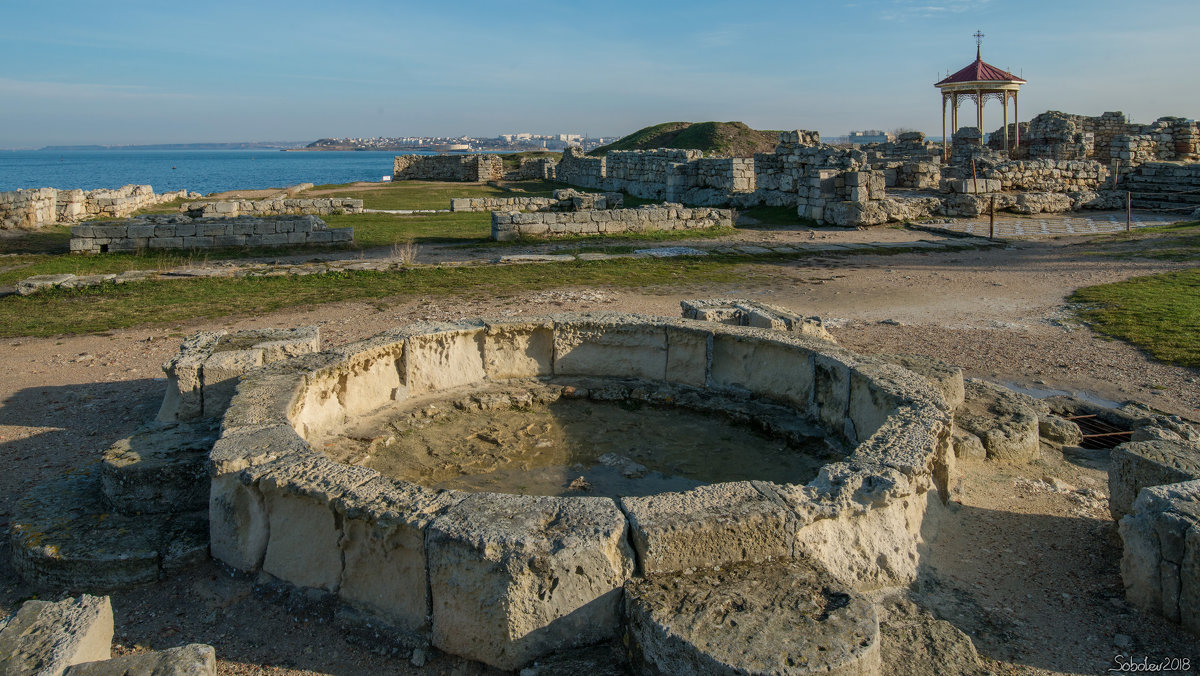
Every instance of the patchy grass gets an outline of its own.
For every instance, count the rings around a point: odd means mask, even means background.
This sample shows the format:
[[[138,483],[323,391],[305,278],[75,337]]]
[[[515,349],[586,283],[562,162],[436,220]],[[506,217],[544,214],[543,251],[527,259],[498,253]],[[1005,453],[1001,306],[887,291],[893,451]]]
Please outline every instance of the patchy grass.
[[[1073,302],[1088,304],[1080,312],[1081,316],[1102,334],[1130,342],[1162,361],[1183,366],[1200,367],[1200,267],[1131,279],[1125,281],[1079,289],[1070,297]]]
[[[455,212],[447,213],[405,215],[376,213],[335,215],[322,217],[331,228],[354,227],[354,247],[359,248],[370,248],[378,246],[388,246],[398,241],[467,243],[482,243],[490,237],[491,221],[490,212]]]
[[[1190,221],[1170,225],[1142,228],[1128,232],[1123,232],[1106,235],[1091,240],[1089,244],[1100,245],[1101,249],[1087,252],[1092,255],[1124,259],[1141,258],[1175,261],[1200,261],[1200,221]]]
[[[553,190],[564,186],[545,181],[526,181],[504,184],[518,192],[510,192],[487,184],[417,181],[397,181],[368,189],[351,185],[332,185],[318,186],[306,193],[310,198],[332,197],[362,199],[366,209],[400,210],[415,209],[448,209],[452,198],[477,197],[550,196]]]
[[[436,266],[408,268],[391,272],[338,272],[321,275],[152,281],[75,290],[58,289],[28,296],[10,296],[0,299],[0,337],[93,333],[119,328],[230,316],[254,316],[288,307],[364,299],[383,305],[412,296],[490,298],[499,295],[566,286],[590,286],[638,289],[645,292],[724,283],[752,284],[777,279],[773,266],[815,256],[830,258],[830,253],[815,252],[798,254],[718,255],[661,259],[637,258],[530,265]],[[856,250],[854,254],[896,255],[916,250],[900,247]],[[627,253],[622,247],[606,251],[602,252]],[[949,251],[975,248],[967,245]]]

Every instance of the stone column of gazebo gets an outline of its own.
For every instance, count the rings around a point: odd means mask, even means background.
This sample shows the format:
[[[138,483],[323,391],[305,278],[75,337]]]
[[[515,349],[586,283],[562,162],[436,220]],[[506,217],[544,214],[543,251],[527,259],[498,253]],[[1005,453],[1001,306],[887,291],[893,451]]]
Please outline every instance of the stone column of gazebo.
[[[1019,129],[1018,95],[1020,86],[1027,81],[981,60],[981,47],[982,33],[978,31],[975,35],[977,42],[977,56],[974,62],[935,84],[942,93],[942,122],[943,156],[947,156],[949,147],[946,132],[946,103],[951,103],[951,135],[958,130],[958,110],[960,99],[975,100],[977,111],[977,126],[981,132],[980,143],[983,144],[983,128],[982,113],[985,101],[989,98],[995,98],[1002,103],[1006,151],[1019,147],[1019,133],[1015,134],[1014,144],[1009,144],[1008,99],[1012,99],[1014,111],[1014,121]]]

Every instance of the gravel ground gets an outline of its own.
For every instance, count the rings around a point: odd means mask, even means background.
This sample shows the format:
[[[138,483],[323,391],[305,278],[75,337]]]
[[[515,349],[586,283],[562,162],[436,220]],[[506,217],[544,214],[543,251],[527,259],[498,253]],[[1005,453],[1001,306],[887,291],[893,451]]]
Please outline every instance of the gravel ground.
[[[1178,264],[1091,257],[1077,240],[1059,239],[980,251],[831,258],[752,266],[741,283],[701,287],[687,285],[632,291],[572,288],[495,298],[380,300],[296,308],[264,316],[115,331],[101,335],[3,341],[6,358],[0,365],[0,527],[7,525],[15,500],[38,482],[97,457],[108,444],[131,432],[157,409],[164,385],[159,365],[176,350],[182,336],[197,330],[320,324],[324,346],[339,345],[408,321],[484,315],[516,316],[564,311],[608,310],[677,316],[682,297],[744,296],[827,318],[837,339],[852,350],[924,353],[962,366],[967,374],[1042,390],[1081,392],[1110,401],[1135,400],[1194,419],[1200,416],[1200,372],[1156,363],[1125,344],[1102,339],[1073,320],[1064,299],[1074,288],[1177,268]],[[1066,459],[1048,449],[1041,462],[1020,468],[966,463],[960,500],[944,521],[918,589],[926,605],[970,634],[995,671],[1006,673],[1100,673],[1110,666],[1117,649],[1139,655],[1200,657],[1195,637],[1127,607],[1121,598],[1118,543],[1105,508],[1104,464]],[[255,587],[253,580],[230,576],[210,563],[161,583],[113,594],[120,654],[199,641],[216,645],[222,674],[274,674],[487,673],[478,666],[438,654],[410,656],[410,651],[342,631],[334,621],[334,610]],[[6,543],[0,546],[0,614],[37,594],[49,599],[59,592],[31,588],[13,574]],[[801,236],[859,241],[870,233],[824,231]]]

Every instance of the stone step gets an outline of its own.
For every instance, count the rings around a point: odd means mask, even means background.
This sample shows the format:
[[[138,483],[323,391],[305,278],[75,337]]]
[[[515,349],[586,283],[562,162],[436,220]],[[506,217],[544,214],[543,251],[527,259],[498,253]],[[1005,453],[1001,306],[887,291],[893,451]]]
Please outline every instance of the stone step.
[[[102,469],[97,465],[91,465],[70,472],[36,487],[16,504],[10,527],[13,566],[27,581],[48,586],[91,591],[111,589],[154,581],[202,560],[207,556],[208,532],[206,512],[190,512],[176,515],[158,514],[130,516],[112,512],[102,489]]]
[[[805,561],[776,561],[759,564],[742,564],[698,571],[649,576],[626,583],[625,603],[628,639],[637,671],[676,674],[879,674],[881,661],[880,630],[875,604],[852,590],[840,587],[826,572]]]
[[[173,513],[206,510],[208,504],[209,484],[206,466],[208,454],[220,431],[211,420],[194,423],[151,423],[112,445],[104,454],[100,465],[103,493],[112,510],[127,515]]]

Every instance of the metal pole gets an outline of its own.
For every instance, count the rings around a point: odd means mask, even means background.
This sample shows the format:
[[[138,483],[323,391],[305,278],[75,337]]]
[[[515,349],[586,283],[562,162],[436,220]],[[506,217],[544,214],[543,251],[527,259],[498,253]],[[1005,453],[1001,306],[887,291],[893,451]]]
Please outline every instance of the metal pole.
[[[995,221],[995,196],[992,194],[990,201],[990,214],[989,235],[989,239],[994,239]]]
[[[1127,224],[1126,231],[1129,232],[1131,231],[1131,193],[1127,191],[1126,200],[1127,220]]]

